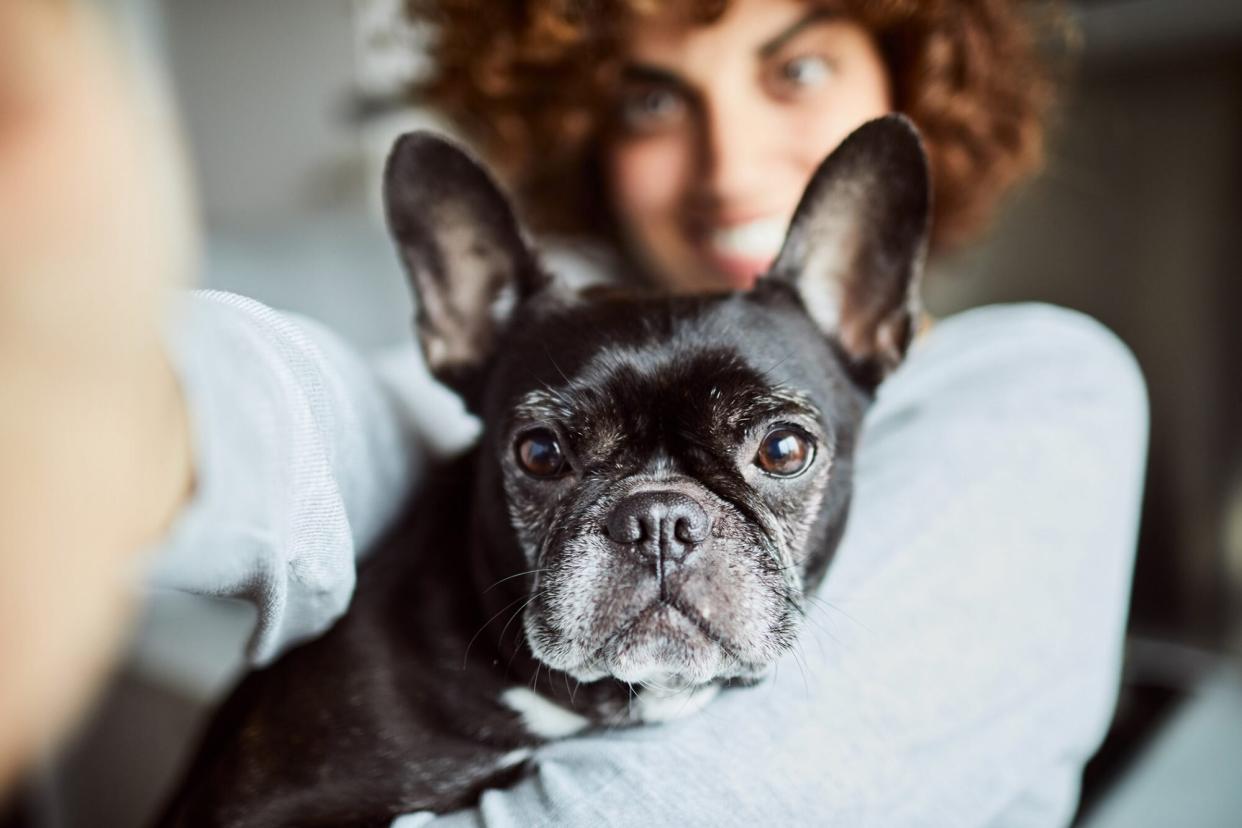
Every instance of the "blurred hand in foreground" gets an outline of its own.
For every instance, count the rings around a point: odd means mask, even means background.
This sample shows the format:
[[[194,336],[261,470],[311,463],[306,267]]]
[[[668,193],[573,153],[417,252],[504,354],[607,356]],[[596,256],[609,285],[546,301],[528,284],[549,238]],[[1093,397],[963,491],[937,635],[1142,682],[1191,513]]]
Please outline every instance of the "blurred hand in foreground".
[[[165,530],[190,490],[192,473],[185,409],[162,344],[163,309],[168,289],[188,273],[194,245],[183,170],[171,129],[114,49],[92,5],[71,0],[5,0],[0,5],[0,390],[0,675],[0,797],[34,754],[70,724],[104,674],[122,639],[137,584],[139,552]]]

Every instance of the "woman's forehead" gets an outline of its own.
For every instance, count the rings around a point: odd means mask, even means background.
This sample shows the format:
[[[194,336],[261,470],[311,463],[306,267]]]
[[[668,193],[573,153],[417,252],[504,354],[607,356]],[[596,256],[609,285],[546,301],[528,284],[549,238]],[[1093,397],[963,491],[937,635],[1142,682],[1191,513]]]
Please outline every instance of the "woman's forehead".
[[[776,50],[805,31],[842,16],[834,4],[801,0],[731,0],[725,4],[723,14],[706,22],[686,6],[675,4],[654,13],[636,16],[627,27],[624,42],[624,55],[629,62],[657,66],[676,67],[710,63],[724,54],[748,53],[759,57]]]

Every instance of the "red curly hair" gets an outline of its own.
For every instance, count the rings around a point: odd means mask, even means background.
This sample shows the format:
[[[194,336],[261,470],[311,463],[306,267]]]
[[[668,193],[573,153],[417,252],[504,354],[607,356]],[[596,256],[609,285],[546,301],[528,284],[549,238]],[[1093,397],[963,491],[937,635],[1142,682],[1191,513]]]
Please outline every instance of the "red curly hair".
[[[628,22],[672,7],[704,25],[721,17],[729,0],[685,0],[673,7],[665,0],[406,0],[410,18],[432,24],[435,72],[415,90],[420,100],[440,110],[495,164],[538,231],[609,238],[611,224],[599,169],[599,152]],[[1003,193],[1042,165],[1045,121],[1054,86],[1038,51],[1033,4],[1007,0],[836,0],[837,5],[875,35],[892,76],[895,108],[912,118],[922,131],[930,157],[936,197],[932,244],[935,251],[952,248],[971,238],[986,225]]]

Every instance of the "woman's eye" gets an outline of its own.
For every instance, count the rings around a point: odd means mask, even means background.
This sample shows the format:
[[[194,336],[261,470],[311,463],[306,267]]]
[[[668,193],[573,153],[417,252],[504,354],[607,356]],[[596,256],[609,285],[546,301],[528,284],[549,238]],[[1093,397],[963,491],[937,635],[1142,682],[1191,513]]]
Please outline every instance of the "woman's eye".
[[[798,430],[787,427],[777,427],[768,433],[761,442],[754,461],[756,465],[767,474],[778,477],[792,477],[804,472],[814,458],[814,443]]]
[[[523,470],[532,476],[540,478],[548,478],[560,476],[567,470],[567,463],[556,436],[550,429],[540,428],[526,432],[519,437],[515,445],[515,452],[518,463]]]
[[[834,67],[827,59],[819,55],[803,55],[780,63],[777,69],[775,81],[777,88],[786,94],[795,94],[821,85],[833,75]]]
[[[622,123],[627,130],[637,133],[651,132],[674,125],[682,119],[685,111],[685,104],[681,95],[674,90],[665,87],[650,86],[632,89],[623,95],[620,114]]]

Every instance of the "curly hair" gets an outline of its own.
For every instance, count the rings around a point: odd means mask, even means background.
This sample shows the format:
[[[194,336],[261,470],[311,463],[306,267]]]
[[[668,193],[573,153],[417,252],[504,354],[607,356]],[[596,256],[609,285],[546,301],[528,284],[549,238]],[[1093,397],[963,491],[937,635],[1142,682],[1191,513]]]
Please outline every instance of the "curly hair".
[[[599,155],[610,87],[615,84],[627,22],[671,7],[704,25],[721,17],[730,0],[636,0],[407,0],[408,16],[433,26],[432,56],[436,69],[414,91],[421,101],[439,110],[496,165],[538,231],[609,238],[609,213],[602,192]],[[1046,116],[1054,95],[1051,74],[1038,49],[1039,25],[1031,3],[1014,0],[836,0],[845,12],[874,34],[891,73],[895,108],[912,118],[924,134],[936,193],[931,247],[939,252],[959,246],[985,228],[1003,194],[1042,165]]]

